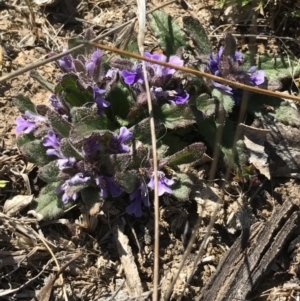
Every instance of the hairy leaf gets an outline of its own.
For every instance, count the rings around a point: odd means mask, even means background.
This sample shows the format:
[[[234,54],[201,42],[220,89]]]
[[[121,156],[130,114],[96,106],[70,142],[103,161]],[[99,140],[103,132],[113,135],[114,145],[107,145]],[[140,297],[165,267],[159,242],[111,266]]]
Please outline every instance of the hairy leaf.
[[[200,142],[196,142],[188,146],[182,150],[166,158],[166,159],[168,163],[167,163],[170,167],[174,167],[181,164],[186,164],[191,163],[201,158],[206,150],[206,148],[204,144]]]
[[[55,192],[56,187],[61,183],[57,182],[46,185],[41,191],[38,198],[34,199],[32,210],[27,213],[32,213],[36,216],[38,220],[48,220],[52,219],[57,218],[63,214],[65,210],[72,206],[72,203],[64,204],[61,200],[60,196],[58,196]]]
[[[35,163],[38,165],[42,166],[48,163],[54,159],[54,157],[52,156],[48,156],[46,153],[46,148],[41,144],[43,143],[39,140],[35,140],[24,144],[21,148],[21,150],[26,157],[27,157],[30,162]]]
[[[86,117],[79,122],[75,124],[74,125],[71,130],[70,135],[70,141],[75,144],[82,141],[83,140],[89,138],[92,134],[97,133],[102,133],[106,132],[108,121],[105,115],[101,116],[96,116]]]
[[[193,114],[192,111],[188,105],[187,105],[164,104],[161,108],[161,112],[158,113],[160,118],[164,123],[166,127],[166,128],[173,129],[184,127],[186,127],[190,125],[195,123],[195,119]]]
[[[37,114],[36,108],[35,106],[29,98],[23,95],[17,95],[13,100],[14,104],[17,106],[20,111],[20,112],[25,113],[25,111],[28,111]]]
[[[57,160],[53,160],[55,161],[52,161],[42,167],[40,167],[38,172],[39,178],[48,183],[57,182],[60,180],[58,176],[59,176],[60,171],[57,165]]]
[[[150,21],[150,26],[152,30],[157,38],[160,45],[165,51],[166,55],[169,56],[175,54],[178,48],[182,46],[187,46],[187,39],[185,34],[182,30],[179,25],[172,17],[161,10],[159,10],[154,12],[149,15]]]
[[[93,102],[94,102],[93,94],[91,89],[87,88],[87,90],[80,86],[78,76],[74,74],[67,74],[62,77],[61,81],[55,88],[55,94],[59,94],[63,93],[64,97],[64,100],[72,106],[81,106],[86,103]]]
[[[188,33],[193,40],[196,46],[197,46],[197,50],[202,54],[207,54],[208,56],[211,52],[211,44],[205,30],[199,21],[191,16],[184,16],[183,19],[184,28]]]
[[[63,137],[68,137],[71,129],[71,124],[59,114],[56,111],[52,110],[50,112],[49,110],[47,116],[51,126],[55,131]]]

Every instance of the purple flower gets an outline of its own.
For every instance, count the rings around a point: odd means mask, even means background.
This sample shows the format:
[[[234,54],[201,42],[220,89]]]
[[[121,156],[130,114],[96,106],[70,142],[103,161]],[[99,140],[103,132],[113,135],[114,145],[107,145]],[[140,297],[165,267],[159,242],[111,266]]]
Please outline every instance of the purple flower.
[[[223,56],[224,47],[222,46],[214,57],[211,53],[210,55],[209,68],[212,74],[222,77],[226,78],[227,77],[232,80],[256,86],[261,85],[264,81],[265,75],[263,70],[256,71],[256,67],[252,67],[247,71],[239,70],[239,66],[242,64],[243,60],[242,53],[235,50],[235,54],[227,57]],[[231,87],[212,80],[213,86],[223,91],[228,94],[231,94],[236,103],[240,102],[241,94],[240,89],[233,88]]]
[[[262,70],[260,70],[256,71],[256,66],[252,66],[248,71],[248,73],[252,74],[250,76],[251,81],[253,85],[258,86],[264,83],[265,77],[265,72]]]
[[[16,119],[16,132],[17,134],[21,134],[23,132],[27,134],[31,133],[35,128],[37,123],[40,122],[46,122],[47,119],[45,117],[35,114],[32,113],[26,110],[25,115],[26,118],[21,117],[23,116],[18,116]]]
[[[74,166],[75,162],[76,164],[76,159],[72,157],[69,158],[62,159],[58,159],[57,162],[57,166],[58,166],[60,170],[64,170],[66,168]]]
[[[67,112],[66,108],[63,106],[58,96],[53,94],[49,97],[49,100],[51,104],[55,111],[59,113],[63,118],[68,119]]]
[[[67,180],[61,185],[56,188],[56,193],[58,194],[63,193],[62,197],[62,201],[66,204],[69,200],[70,199],[76,200],[78,196],[78,192],[70,193],[68,190],[69,188],[73,186],[77,186],[82,184],[86,184],[89,180],[90,182],[90,177],[83,177],[85,176],[81,173],[78,173],[71,178]]]
[[[103,55],[100,49],[97,49],[91,56],[91,60],[85,63],[85,65],[88,75],[92,77],[94,73],[95,68],[98,61],[102,56]]]
[[[135,65],[132,69],[132,71],[124,70],[121,73],[121,74],[123,78],[125,83],[129,85],[132,85],[136,83],[144,83],[143,73],[140,67],[136,66]]]
[[[95,86],[95,87],[91,88],[93,89],[94,98],[97,105],[98,111],[97,113],[100,115],[103,113],[103,109],[109,107],[110,105],[110,103],[104,99],[101,95],[105,93],[106,91]]]
[[[110,192],[113,197],[117,197],[121,195],[122,191],[122,189],[114,183],[113,177],[101,176],[96,176],[95,179],[95,181],[97,185],[100,189],[100,193],[101,197],[105,198],[108,196],[108,192]]]
[[[168,91],[168,99],[172,101],[173,102],[178,105],[183,104],[189,99],[189,94],[183,90],[181,89],[177,89],[173,91]]]
[[[70,72],[75,72],[75,67],[73,62],[73,58],[71,54],[67,54],[58,60],[59,67],[63,70],[62,71],[67,73]],[[63,49],[63,52],[67,51],[66,50],[65,46]]]
[[[168,186],[172,185],[175,182],[171,179],[167,179],[163,171],[158,171],[158,195],[160,196],[164,194],[164,193],[168,193],[171,194],[172,192],[172,191]],[[148,182],[148,187],[152,189],[154,189],[154,175],[152,175],[149,184]]]
[[[147,186],[143,183],[142,183],[139,188],[137,188],[134,192],[130,194],[130,200],[132,201],[130,205],[128,207],[127,205],[126,211],[128,214],[132,214],[138,217],[142,216],[142,205],[149,207],[150,205]]]
[[[26,134],[28,134],[35,130],[35,122],[24,119],[22,116],[18,116],[16,119],[16,132],[17,134],[21,134],[23,131]]]
[[[92,136],[83,143],[82,151],[84,156],[89,156],[102,149],[102,145],[101,144],[102,140],[100,136]]]
[[[125,145],[124,143],[133,139],[133,134],[125,127],[121,127],[118,136],[114,136],[111,138],[110,145],[110,151],[113,153],[124,153],[129,152],[129,146]]]
[[[165,67],[157,64],[151,63],[147,63],[148,66],[152,68],[156,76],[161,77],[174,74],[177,71],[174,69],[169,67]],[[165,55],[155,54],[150,54],[149,52],[145,52],[144,55],[145,57],[149,58],[163,62],[165,62],[167,61],[167,57]],[[171,56],[168,63],[179,66],[183,66],[184,62],[177,56]]]
[[[49,155],[54,155],[60,158],[65,158],[62,154],[60,150],[60,142],[61,138],[56,136],[55,132],[53,130],[49,130],[47,135],[43,138],[42,143],[45,147],[49,147],[46,152],[48,156]]]

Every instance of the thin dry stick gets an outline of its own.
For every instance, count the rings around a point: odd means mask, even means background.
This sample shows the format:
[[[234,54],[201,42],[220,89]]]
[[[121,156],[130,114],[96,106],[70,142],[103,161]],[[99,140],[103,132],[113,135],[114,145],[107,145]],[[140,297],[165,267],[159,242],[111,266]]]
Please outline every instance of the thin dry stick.
[[[233,81],[223,78],[207,73],[193,69],[185,67],[178,66],[165,62],[160,61],[142,56],[138,54],[129,52],[124,50],[116,49],[116,48],[101,44],[90,41],[82,41],[83,44],[87,44],[98,48],[116,53],[125,56],[141,60],[171,68],[198,76],[207,78],[218,82],[224,84],[228,85],[248,91],[260,94],[294,100],[300,102],[300,97],[279,92],[272,91],[263,89],[258,87],[248,85]]]
[[[153,294],[152,301],[158,301],[158,292],[159,270],[159,208],[158,185],[158,164],[157,160],[156,137],[153,110],[149,84],[145,61],[142,61],[143,74],[145,79],[145,85],[147,97],[148,108],[150,120],[151,140],[152,147],[153,151],[153,161],[154,183],[154,208],[155,214],[154,231],[155,235],[154,244],[154,265],[153,288]],[[138,19],[139,23],[138,40],[138,45],[141,56],[144,52],[144,42],[146,27],[146,5],[145,0],[137,0],[138,8]]]
[[[0,78],[0,83],[13,78],[27,72],[42,66],[51,62],[55,61],[64,56],[71,53],[76,50],[78,50],[84,47],[84,44],[82,44],[61,53],[44,60],[42,60],[19,69],[14,72],[12,72],[1,77]],[[93,41],[97,41],[106,37],[130,24],[131,24],[132,20],[129,21],[124,23],[119,26],[112,29],[104,34],[99,35],[99,36],[92,40]],[[178,0],[172,0],[146,12],[146,14],[149,14],[157,10],[173,3],[177,1]]]
[[[49,246],[45,239],[40,235],[34,231],[39,239],[40,239],[48,251],[51,255],[57,267],[58,271],[60,271],[60,266],[57,259],[55,255],[52,251],[52,250]],[[66,290],[64,284],[64,280],[62,275],[60,272],[59,277],[60,279],[62,284],[64,296],[65,300],[68,301],[68,298]]]

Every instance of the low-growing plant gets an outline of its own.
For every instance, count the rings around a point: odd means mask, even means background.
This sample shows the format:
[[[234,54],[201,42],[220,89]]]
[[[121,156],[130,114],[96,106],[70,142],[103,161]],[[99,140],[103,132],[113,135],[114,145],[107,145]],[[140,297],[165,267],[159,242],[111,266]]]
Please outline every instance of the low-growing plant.
[[[35,210],[40,218],[53,218],[62,213],[65,208],[74,202],[82,202],[88,210],[105,201],[111,201],[126,209],[127,213],[140,217],[143,213],[142,208],[151,206],[151,194],[154,187],[151,140],[144,78],[140,61],[134,61],[120,57],[110,59],[100,50],[87,45],[84,53],[67,54],[57,62],[62,72],[52,94],[49,99],[49,105],[34,105],[29,98],[20,95],[15,98],[15,102],[22,114],[16,120],[17,143],[24,155],[38,166],[39,177],[48,184],[41,191],[35,202]],[[159,164],[158,179],[158,195],[168,194],[180,201],[188,201],[195,184],[198,180],[193,172],[183,173],[179,167],[184,164],[197,165],[207,148],[211,151],[215,144],[215,138],[218,127],[224,126],[224,135],[219,144],[223,163],[238,169],[246,164],[248,158],[242,139],[235,144],[236,151],[232,152],[235,122],[231,117],[233,108],[240,104],[242,96],[241,90],[216,82],[193,76],[153,63],[146,63],[147,72],[154,109]],[[238,82],[270,88],[269,84],[285,77],[288,71],[284,60],[274,68],[272,57],[264,56],[260,68],[247,65],[247,56],[237,51],[236,42],[230,33],[224,33],[224,44],[216,54],[212,54],[209,40],[200,22],[190,17],[184,17],[184,31],[172,18],[161,11],[151,14],[150,25],[156,34],[165,54],[147,52],[143,55],[159,61],[167,61],[176,66],[187,66]],[[250,114],[267,114],[256,101],[257,95],[252,94],[249,101],[253,103],[248,110]],[[91,39],[94,35],[91,30],[87,30],[86,39]],[[194,41],[194,47],[189,46],[187,36]],[[282,101],[278,100],[274,110],[280,109]]]

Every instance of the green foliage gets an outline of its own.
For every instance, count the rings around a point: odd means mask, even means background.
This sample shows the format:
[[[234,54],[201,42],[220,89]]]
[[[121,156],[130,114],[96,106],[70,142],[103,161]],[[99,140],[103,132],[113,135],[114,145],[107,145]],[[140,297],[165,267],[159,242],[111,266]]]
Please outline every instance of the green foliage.
[[[74,124],[70,132],[70,141],[75,144],[80,142],[90,137],[94,134],[103,134],[107,132],[108,125],[108,121],[107,117],[105,115],[101,116],[88,116],[84,118],[79,122]]]
[[[46,153],[46,148],[41,144],[43,143],[39,140],[34,140],[24,144],[21,148],[22,152],[30,162],[34,163],[40,166],[42,166],[52,161],[55,158],[52,156],[48,156]]]
[[[85,104],[85,103],[94,102],[92,90],[90,88],[82,86],[79,79],[77,75],[73,74],[67,74],[62,77],[62,78],[60,82],[55,88],[55,94],[56,94],[60,95],[63,91],[65,93],[63,94],[64,100],[72,106],[81,106]]]
[[[232,111],[232,110],[235,104],[233,99],[231,96],[219,89],[214,88],[212,91],[212,96],[216,98],[216,99],[220,101],[224,108],[227,113],[233,112]]]
[[[178,165],[192,163],[202,157],[206,149],[206,148],[203,143],[199,142],[191,144],[182,150],[166,158],[167,161],[169,166],[174,167]]]
[[[139,122],[135,125],[130,128],[130,130],[133,134],[136,139],[146,144],[149,144],[151,141],[150,118],[146,118]],[[161,128],[161,123],[157,120],[155,120],[155,131],[158,136],[158,134]]]
[[[181,105],[169,104],[165,104],[161,107],[161,111],[157,113],[160,119],[164,124],[166,128],[170,129],[174,129],[188,126],[195,123],[195,121],[193,113],[190,107],[186,104]]]
[[[194,180],[196,179],[193,179],[192,175],[187,174],[183,173],[177,173],[177,179],[176,183],[172,186],[172,194],[177,200],[182,201],[188,201],[190,197],[190,194],[194,185]]]
[[[154,12],[149,15],[150,21],[150,26],[153,32],[157,38],[160,46],[164,49],[167,56],[174,55],[180,46],[187,46],[187,41],[185,33],[182,30],[179,25],[172,17],[161,10],[159,10]]]
[[[52,110],[48,112],[47,116],[51,126],[55,131],[63,137],[68,137],[71,129],[71,125],[67,120],[63,118],[64,117],[56,112],[57,111]]]
[[[31,112],[35,114],[37,114],[35,105],[32,102],[29,98],[23,95],[17,95],[13,100],[14,104],[17,106],[20,111],[20,112],[25,113],[25,111],[27,111]]]
[[[139,174],[137,170],[126,170],[128,171],[117,172],[115,175],[114,179],[116,184],[120,186],[124,191],[128,193],[132,193],[139,185],[140,181],[139,180]]]
[[[135,102],[131,93],[128,88],[123,84],[119,81],[117,84],[113,86],[113,87],[107,95],[107,99],[110,103],[110,109],[112,113],[112,115],[116,118],[126,119],[130,110],[130,109],[135,103]]]
[[[18,148],[20,148],[27,143],[36,140],[36,139],[33,134],[24,134],[22,135],[17,137],[16,141]]]
[[[58,176],[60,171],[57,165],[57,160],[54,160],[43,166],[39,168],[38,174],[39,172],[39,177],[44,181],[48,183],[58,182],[60,180]]]
[[[94,104],[90,106],[89,107],[87,103],[85,106],[79,107],[73,107],[70,112],[71,117],[74,124],[79,122],[85,118],[87,118],[93,116],[97,116],[97,106]]]
[[[78,160],[82,160],[83,158],[83,157],[79,150],[78,151],[72,143],[71,143],[69,139],[65,138],[61,140],[61,144],[60,149],[63,155],[68,158],[72,157]]]
[[[198,20],[190,16],[184,16],[183,19],[184,28],[188,33],[193,40],[197,49],[201,54],[205,55],[209,55],[211,52],[211,47],[209,39],[205,30],[201,24]]]
[[[48,220],[52,219],[57,218],[64,213],[65,210],[72,206],[72,203],[64,204],[61,200],[60,196],[56,194],[55,189],[61,183],[57,182],[56,182],[49,184],[42,189],[38,197],[34,200],[32,209],[34,210],[37,215],[38,220]]]
[[[87,207],[90,208],[95,204],[103,201],[102,197],[100,196],[99,189],[98,189],[94,187],[89,187],[82,189],[80,193],[81,197],[82,200]]]

